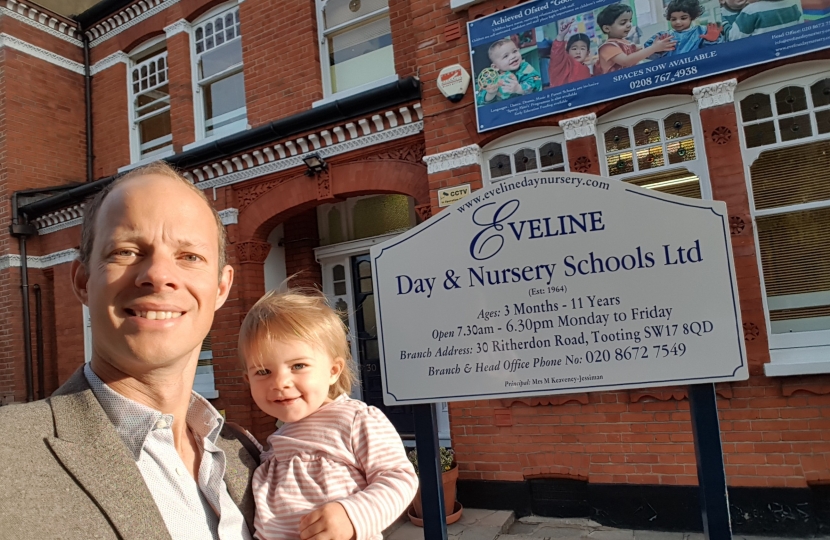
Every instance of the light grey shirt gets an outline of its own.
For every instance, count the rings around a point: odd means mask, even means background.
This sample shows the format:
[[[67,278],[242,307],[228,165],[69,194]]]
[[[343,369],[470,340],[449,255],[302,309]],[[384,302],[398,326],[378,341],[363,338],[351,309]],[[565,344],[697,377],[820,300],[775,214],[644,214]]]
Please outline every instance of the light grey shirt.
[[[226,460],[224,453],[215,443],[225,420],[208,401],[193,392],[186,417],[187,425],[195,437],[201,453],[197,483],[188,471],[175,448],[172,432],[173,416],[163,414],[119,394],[103,383],[87,364],[83,370],[94,394],[127,447],[134,456],[140,472],[156,504],[172,538],[176,540],[250,540],[251,536],[241,513],[229,495],[224,479]]]

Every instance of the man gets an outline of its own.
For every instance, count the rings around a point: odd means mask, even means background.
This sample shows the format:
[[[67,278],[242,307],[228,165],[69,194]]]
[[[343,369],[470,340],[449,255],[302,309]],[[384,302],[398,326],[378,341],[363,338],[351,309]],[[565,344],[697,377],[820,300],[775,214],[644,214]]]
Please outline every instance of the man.
[[[4,539],[138,539],[249,540],[254,511],[249,481],[258,460],[243,432],[226,426],[214,407],[192,391],[200,347],[212,324],[215,311],[225,302],[233,280],[233,269],[225,263],[225,233],[219,217],[201,191],[164,164],[152,164],[116,180],[96,197],[85,214],[79,258],[71,266],[72,287],[78,299],[89,307],[92,329],[92,359],[45,401],[0,408],[0,424],[5,432],[0,447],[0,485],[3,489],[0,507],[0,536]]]

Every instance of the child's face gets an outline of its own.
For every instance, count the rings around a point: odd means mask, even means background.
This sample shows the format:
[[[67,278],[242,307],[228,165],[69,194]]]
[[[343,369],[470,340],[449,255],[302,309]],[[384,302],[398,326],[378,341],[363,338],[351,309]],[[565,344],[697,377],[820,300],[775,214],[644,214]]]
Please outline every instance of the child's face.
[[[254,358],[248,359],[246,377],[250,384],[253,399],[263,412],[285,422],[295,422],[301,420],[318,410],[322,405],[331,401],[328,397],[329,387],[336,382],[344,366],[344,359],[335,359],[322,350],[307,343],[295,340],[285,341],[274,340],[262,344],[253,349],[253,353],[262,357],[258,360]]]
[[[499,45],[490,52],[490,57],[493,67],[501,72],[512,71],[517,70],[521,64],[522,58],[519,49],[512,43]]]
[[[751,0],[723,0],[723,5],[725,5],[731,10],[736,11],[740,11],[750,3],[752,3]]]
[[[578,62],[583,63],[587,59],[589,55],[589,51],[588,46],[585,42],[581,41],[575,41],[567,51],[570,56]]]
[[[678,11],[670,14],[669,21],[672,28],[677,32],[682,32],[689,29],[691,25],[692,21],[691,16],[687,13]]]
[[[612,25],[605,25],[602,29],[610,38],[621,39],[625,38],[631,30],[632,26],[632,14],[630,11],[621,14],[614,22]]]

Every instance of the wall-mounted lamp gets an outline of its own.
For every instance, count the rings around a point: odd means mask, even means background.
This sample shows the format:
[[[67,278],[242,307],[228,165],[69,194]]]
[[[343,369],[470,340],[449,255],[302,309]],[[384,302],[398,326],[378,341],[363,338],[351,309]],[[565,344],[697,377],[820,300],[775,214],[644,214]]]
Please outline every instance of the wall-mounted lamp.
[[[305,175],[312,176],[318,174],[327,169],[327,165],[323,158],[320,155],[315,153],[316,154],[310,154],[302,158],[302,160],[308,168]]]

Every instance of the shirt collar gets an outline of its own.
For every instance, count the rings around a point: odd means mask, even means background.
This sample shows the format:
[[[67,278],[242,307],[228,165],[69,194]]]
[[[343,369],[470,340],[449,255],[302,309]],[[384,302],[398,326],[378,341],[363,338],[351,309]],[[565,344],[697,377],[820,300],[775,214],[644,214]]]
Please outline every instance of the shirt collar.
[[[117,431],[123,442],[138,461],[148,434],[155,429],[167,429],[173,424],[173,415],[165,415],[160,412],[128,398],[114,391],[95,374],[87,363],[84,368],[84,373],[93,393]],[[191,392],[191,397],[186,418],[187,425],[195,435],[214,443],[224,423],[224,419],[207,400],[195,392]]]

